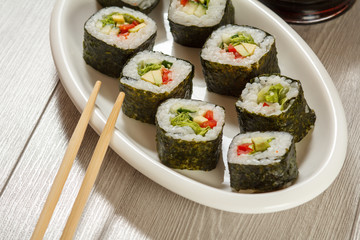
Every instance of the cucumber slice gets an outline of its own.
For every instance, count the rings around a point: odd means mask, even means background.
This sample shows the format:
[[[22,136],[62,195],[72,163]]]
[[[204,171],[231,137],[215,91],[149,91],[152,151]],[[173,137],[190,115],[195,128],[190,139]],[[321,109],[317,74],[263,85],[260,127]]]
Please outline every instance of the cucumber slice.
[[[200,17],[206,14],[206,9],[202,6],[204,5],[198,4],[198,6],[194,13],[195,16]]]
[[[191,1],[190,1],[184,6],[183,10],[184,12],[190,15],[194,15],[194,14],[197,9],[199,4]]]

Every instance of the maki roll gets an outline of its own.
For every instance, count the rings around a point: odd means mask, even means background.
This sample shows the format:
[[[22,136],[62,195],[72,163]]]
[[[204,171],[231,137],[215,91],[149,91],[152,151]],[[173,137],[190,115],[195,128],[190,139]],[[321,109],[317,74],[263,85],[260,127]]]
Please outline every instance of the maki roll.
[[[131,8],[135,10],[140,11],[146,14],[151,12],[157,5],[159,2],[159,0],[96,0],[104,7],[108,7],[112,6],[125,7]]]
[[[155,22],[144,14],[140,12],[125,8],[112,7],[102,9],[89,18],[85,24],[84,28],[83,57],[86,63],[95,69],[111,77],[119,77],[124,64],[130,56],[140,51],[149,49],[150,51],[154,46],[157,28]]]
[[[169,7],[168,14],[168,18],[171,32],[175,42],[188,47],[202,47],[209,35],[217,28],[226,24],[234,23],[234,9],[231,0],[172,0]]]
[[[296,160],[296,153],[294,140],[291,134],[284,132],[251,132],[243,134],[239,134],[233,138],[228,151],[227,159],[229,168],[230,178],[230,185],[235,191],[246,190],[251,190],[257,192],[261,192],[272,191],[290,185],[298,176],[298,170]]]
[[[256,131],[285,131],[291,133],[294,137],[295,142],[301,141],[314,126],[316,116],[313,110],[307,104],[300,81],[289,78],[285,76],[277,75],[266,75],[257,77],[247,84],[236,104],[236,108],[241,132]]]
[[[225,113],[224,108],[203,101],[186,99],[169,99],[160,105],[156,114],[156,131],[157,149],[159,157],[162,163],[171,168],[179,169],[198,170],[203,170],[208,171],[216,168],[218,162],[221,154],[222,136],[223,128],[225,121]]]
[[[231,25],[227,25],[221,27],[212,33],[202,49],[201,54],[201,64],[206,84],[208,90],[220,94],[238,97],[248,81],[261,74],[265,74],[280,73],[277,57],[277,52],[274,37],[267,33],[259,29],[249,26]]]
[[[120,90],[126,93],[122,109],[127,116],[146,123],[155,124],[155,116],[157,108],[161,102],[169,98],[190,98],[192,93],[192,80],[194,76],[194,67],[190,62],[160,53],[146,50],[138,53],[130,59],[123,68],[122,75],[120,79]]]

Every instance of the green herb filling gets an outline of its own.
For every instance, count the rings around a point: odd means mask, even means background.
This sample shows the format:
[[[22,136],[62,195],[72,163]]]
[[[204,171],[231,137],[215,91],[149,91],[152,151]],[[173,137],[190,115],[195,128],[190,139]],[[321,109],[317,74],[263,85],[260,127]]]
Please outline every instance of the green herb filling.
[[[174,63],[169,62],[165,60],[164,60],[160,63],[149,63],[143,62],[139,63],[138,68],[138,73],[141,77],[142,76],[148,72],[151,71],[157,70],[161,68],[163,66],[168,69],[170,69],[173,64]]]
[[[259,92],[258,95],[257,102],[260,103],[264,102],[273,103],[277,103],[281,106],[281,110],[285,109],[287,100],[286,94],[289,92],[289,88],[282,86],[279,82],[278,84],[262,88]]]
[[[183,126],[188,126],[193,129],[194,133],[198,135],[205,136],[206,133],[211,129],[210,127],[202,128],[198,123],[194,122],[192,116],[191,118],[190,113],[194,113],[194,111],[182,108],[179,108],[177,111],[178,114],[173,118],[171,120],[171,125],[176,126],[185,127]]]

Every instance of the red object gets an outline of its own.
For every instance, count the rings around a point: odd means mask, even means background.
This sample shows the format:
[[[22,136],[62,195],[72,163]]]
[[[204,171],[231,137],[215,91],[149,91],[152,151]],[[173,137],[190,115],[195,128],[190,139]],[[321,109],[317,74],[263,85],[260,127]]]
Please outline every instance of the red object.
[[[216,126],[217,125],[217,121],[215,120],[210,120],[205,122],[204,122],[200,124],[200,127],[204,128],[208,127],[212,128]]]
[[[204,117],[208,119],[209,120],[213,120],[213,111],[209,110],[205,113]]]
[[[270,105],[265,102],[263,103],[263,107],[267,106],[268,107]]]
[[[119,26],[120,30],[120,34],[123,34],[128,32],[130,28],[131,29],[134,28],[136,25],[132,23],[133,24],[124,24]]]
[[[166,84],[171,81],[173,80],[169,77],[169,75],[171,72],[171,71],[165,68],[163,68],[162,71],[162,84]]]
[[[204,114],[204,117],[209,120],[207,121],[206,121],[200,124],[200,127],[204,128],[208,127],[212,128],[216,126],[218,121],[214,120],[213,115],[213,111],[209,110]]]
[[[229,44],[228,47],[228,52],[237,52],[233,45],[231,44]]]
[[[252,143],[243,143],[245,144],[238,145],[237,152],[237,154],[238,156],[242,154],[248,154],[252,152],[254,150],[248,146],[252,145]]]
[[[183,6],[185,6],[189,0],[180,0],[180,4]]]
[[[235,59],[240,58],[244,58],[241,54],[237,52],[237,51],[232,44],[229,44],[228,47],[228,52],[232,52],[234,54],[235,58]]]

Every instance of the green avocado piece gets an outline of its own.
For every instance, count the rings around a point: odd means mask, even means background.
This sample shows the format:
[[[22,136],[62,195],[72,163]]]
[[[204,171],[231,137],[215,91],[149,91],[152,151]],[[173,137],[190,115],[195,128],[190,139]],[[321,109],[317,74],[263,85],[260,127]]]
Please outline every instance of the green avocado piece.
[[[241,43],[240,45],[238,45],[234,47],[239,54],[244,57],[246,57],[250,55],[249,53]]]
[[[269,142],[270,143],[273,139],[274,138],[255,137],[251,139],[251,140],[253,144],[254,150],[254,152],[257,152],[262,151],[260,152],[267,150],[270,146]]]
[[[284,106],[284,105],[287,100],[287,99],[286,95],[290,88],[284,87],[279,83],[275,85],[267,86],[261,89],[258,94],[257,101],[259,103],[264,102],[275,103],[279,103],[281,106],[282,111]]]
[[[153,75],[151,71],[148,72],[141,76],[141,79],[148,82],[155,84],[155,81]]]
[[[159,70],[155,70],[151,71],[154,79],[155,84],[157,85],[161,85],[162,83],[162,78],[161,69],[157,69]]]
[[[142,23],[130,29],[129,30],[130,33],[133,33],[139,31],[140,29],[145,27],[147,25],[144,23]]]

